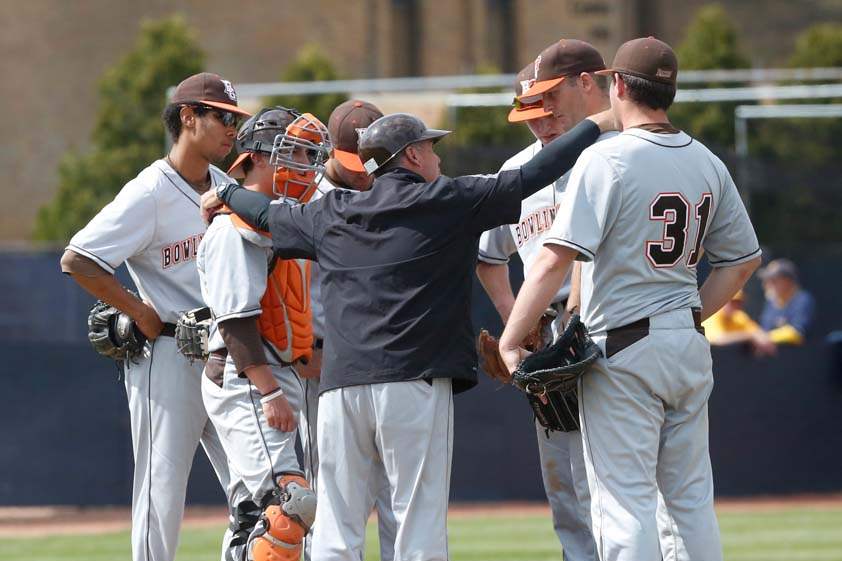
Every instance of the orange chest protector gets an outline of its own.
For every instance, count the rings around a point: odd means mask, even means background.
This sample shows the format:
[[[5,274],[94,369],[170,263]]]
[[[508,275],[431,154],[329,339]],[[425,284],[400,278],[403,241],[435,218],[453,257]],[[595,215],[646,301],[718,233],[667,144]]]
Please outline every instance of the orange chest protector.
[[[311,264],[308,260],[288,259],[274,259],[270,267],[266,289],[261,299],[261,313],[258,317],[258,326],[262,337],[273,345],[285,363],[292,363],[300,359],[310,360],[312,354],[313,336],[310,300],[310,280]],[[233,213],[230,218],[236,227],[256,231]],[[258,232],[262,235],[269,235],[263,232]]]

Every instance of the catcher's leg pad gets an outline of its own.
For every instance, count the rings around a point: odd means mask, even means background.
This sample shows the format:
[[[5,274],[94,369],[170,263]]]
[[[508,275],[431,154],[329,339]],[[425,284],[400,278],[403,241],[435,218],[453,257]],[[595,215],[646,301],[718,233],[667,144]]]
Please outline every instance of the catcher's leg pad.
[[[301,555],[304,537],[312,525],[315,517],[316,503],[316,496],[303,477],[296,474],[287,474],[280,477],[278,483],[278,501],[266,507],[251,536],[248,559],[252,561],[298,561]]]

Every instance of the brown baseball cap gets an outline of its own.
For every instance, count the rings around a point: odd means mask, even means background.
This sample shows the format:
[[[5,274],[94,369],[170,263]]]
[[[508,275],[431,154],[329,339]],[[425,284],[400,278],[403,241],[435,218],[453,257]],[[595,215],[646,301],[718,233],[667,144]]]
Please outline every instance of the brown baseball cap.
[[[175,104],[192,103],[200,103],[234,113],[250,116],[248,112],[238,107],[236,93],[231,82],[223,79],[217,74],[205,72],[189,76],[177,86],[171,102]]]
[[[576,76],[583,72],[595,72],[606,68],[603,58],[596,48],[586,42],[573,39],[562,39],[543,50],[534,61],[534,83],[518,97],[522,99],[540,95],[558,85],[568,76]]]
[[[364,129],[384,115],[377,107],[370,103],[361,100],[353,99],[341,104],[334,109],[329,118],[328,129],[333,146],[332,156],[338,160],[343,167],[355,172],[366,172],[358,153],[359,129]]]
[[[542,99],[539,97],[530,103],[523,102],[519,98],[525,90],[528,90],[534,83],[534,63],[530,62],[527,66],[522,69],[517,75],[515,83],[515,97],[513,103],[513,107],[508,115],[508,121],[512,123],[527,121],[552,115],[544,110]]]
[[[668,44],[653,37],[649,37],[633,39],[620,46],[610,68],[596,74],[609,74],[613,73],[626,74],[648,80],[672,85],[676,84],[678,69],[678,63],[677,58],[673,50]]]

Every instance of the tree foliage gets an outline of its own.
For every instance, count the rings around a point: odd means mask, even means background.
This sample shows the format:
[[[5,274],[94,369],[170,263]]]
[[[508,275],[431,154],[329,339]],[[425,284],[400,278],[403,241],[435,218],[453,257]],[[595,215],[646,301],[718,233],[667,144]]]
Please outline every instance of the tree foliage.
[[[195,37],[182,18],[176,16],[160,20],[143,22],[135,47],[102,77],[99,86],[99,108],[91,139],[92,147],[85,153],[66,153],[59,165],[59,188],[53,200],[39,210],[33,236],[39,240],[66,241],[90,220],[99,209],[110,201],[123,185],[151,162],[161,156],[165,140],[165,131],[160,117],[166,102],[166,90],[188,76],[203,71],[205,55],[199,47]]]
[[[310,44],[304,46],[298,54],[296,58],[283,72],[281,78],[282,82],[301,82],[338,80],[340,77],[333,64],[317,44]],[[317,94],[315,95],[273,96],[265,99],[264,104],[268,106],[278,105],[296,109],[302,112],[312,113],[326,124],[333,109],[349,98],[343,94]]]
[[[686,37],[676,50],[679,62],[679,77],[682,70],[732,69],[750,67],[750,61],[743,53],[739,44],[737,31],[723,7],[718,4],[712,4],[703,7],[697,12],[687,31]],[[670,118],[679,127],[708,143],[721,146],[734,146],[734,113],[735,103],[682,103],[674,106],[670,111]]]

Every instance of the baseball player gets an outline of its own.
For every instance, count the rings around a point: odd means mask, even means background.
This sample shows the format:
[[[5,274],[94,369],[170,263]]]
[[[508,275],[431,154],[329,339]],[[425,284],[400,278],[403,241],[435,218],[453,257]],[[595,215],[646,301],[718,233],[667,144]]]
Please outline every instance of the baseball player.
[[[328,126],[332,148],[331,157],[326,163],[325,172],[311,201],[315,201],[333,189],[342,189],[350,191],[368,191],[374,179],[366,173],[358,154],[358,132],[383,115],[379,109],[370,103],[353,98],[337,106],[330,115]],[[313,319],[314,346],[312,359],[298,370],[309,375],[304,379],[305,400],[300,421],[300,430],[304,461],[307,477],[314,489],[317,487],[318,459],[317,437],[316,432],[318,412],[319,377],[325,332],[324,304],[321,297],[321,279],[318,263],[313,263],[311,269],[311,304]],[[397,523],[391,510],[389,484],[382,463],[373,467],[380,472],[380,484],[374,486],[372,500],[377,511],[381,561],[391,561],[394,556],[394,542]],[[308,540],[305,545],[305,559],[309,559],[312,540]]]
[[[132,553],[134,561],[171,561],[175,555],[184,506],[187,481],[197,444],[202,444],[224,489],[230,491],[226,456],[202,402],[200,387],[202,364],[190,362],[178,352],[173,338],[178,312],[203,306],[195,262],[197,249],[206,227],[197,214],[200,194],[217,185],[230,183],[231,179],[211,163],[224,159],[233,145],[238,116],[248,114],[237,106],[237,96],[230,82],[208,72],[190,76],[179,84],[162,117],[174,143],[169,154],[138,173],[70,242],[61,260],[62,271],[72,276],[84,289],[129,315],[150,341],[147,354],[138,361],[125,363],[125,382],[130,414],[135,465],[132,504]],[[134,297],[112,275],[124,261],[141,297]]]
[[[359,139],[359,155],[367,172],[376,176],[371,190],[359,194],[335,189],[314,203],[292,207],[270,204],[264,196],[230,184],[202,200],[206,211],[222,202],[253,226],[271,230],[275,252],[284,257],[318,258],[322,273],[322,288],[326,307],[324,360],[320,382],[318,507],[314,531],[313,558],[319,561],[360,560],[372,486],[377,482],[372,466],[378,458],[387,471],[396,525],[395,561],[448,559],[446,517],[452,447],[452,394],[476,385],[476,359],[470,315],[470,301],[479,235],[485,230],[517,220],[519,201],[552,182],[569,169],[582,149],[597,139],[601,127],[614,126],[609,111],[590,118],[550,144],[521,168],[494,175],[442,177],[432,143],[449,132],[429,129],[416,117],[400,113],[382,117],[367,127]]]
[[[237,503],[231,558],[260,561],[299,560],[304,538],[315,515],[315,498],[296,455],[297,420],[303,401],[303,387],[295,366],[311,357],[313,340],[309,299],[309,261],[275,259],[269,234],[259,231],[229,213],[214,218],[199,248],[197,262],[203,296],[214,317],[209,342],[210,355],[202,382],[202,395],[210,417],[219,434],[229,458],[232,479],[241,480],[248,493]],[[244,187],[280,199],[281,205],[308,201],[314,191],[320,164],[327,158],[327,130],[316,118],[281,107],[265,108],[244,124],[237,136],[239,156],[228,172],[244,176]]]
[[[528,103],[518,102],[509,115],[509,122],[525,122],[536,138],[535,142],[505,162],[500,170],[516,169],[529,160],[546,144],[590,115],[609,108],[606,78],[596,76],[592,73],[606,68],[602,57],[594,47],[584,41],[562,40],[551,45],[540,54],[541,83],[554,87],[554,106],[545,108],[539,93]],[[589,525],[587,482],[579,432],[546,431],[536,420],[536,429],[544,486],[553,516],[553,524],[567,560],[592,560],[596,558],[595,546]],[[509,278],[508,260],[511,254],[518,253],[524,265],[524,273],[528,274],[563,196],[569,172],[522,202],[519,221],[483,233],[480,239],[477,275],[504,322],[508,320],[514,300]],[[515,87],[517,97],[533,86],[539,77],[534,63],[530,63],[518,74]],[[554,323],[555,333],[566,311],[565,307],[571,288],[568,278],[552,299],[551,306],[556,310],[558,320]],[[600,140],[617,134],[609,132],[600,136]]]
[[[708,450],[707,401],[713,385],[709,345],[699,325],[740,289],[761,261],[758,241],[736,188],[724,164],[700,143],[672,127],[666,113],[675,95],[678,64],[671,47],[651,37],[632,40],[621,46],[608,73],[612,78],[611,106],[622,133],[586,149],[571,172],[563,202],[516,301],[499,346],[508,367],[513,370],[525,352],[517,346],[556,293],[574,259],[582,260],[581,315],[604,355],[579,382],[580,421],[591,500],[592,526],[600,560],[658,559],[661,555],[656,517],[659,487],[672,520],[674,547],[682,558],[712,560],[723,559],[713,503],[713,482]],[[696,265],[704,251],[714,269],[700,289],[696,286]]]

